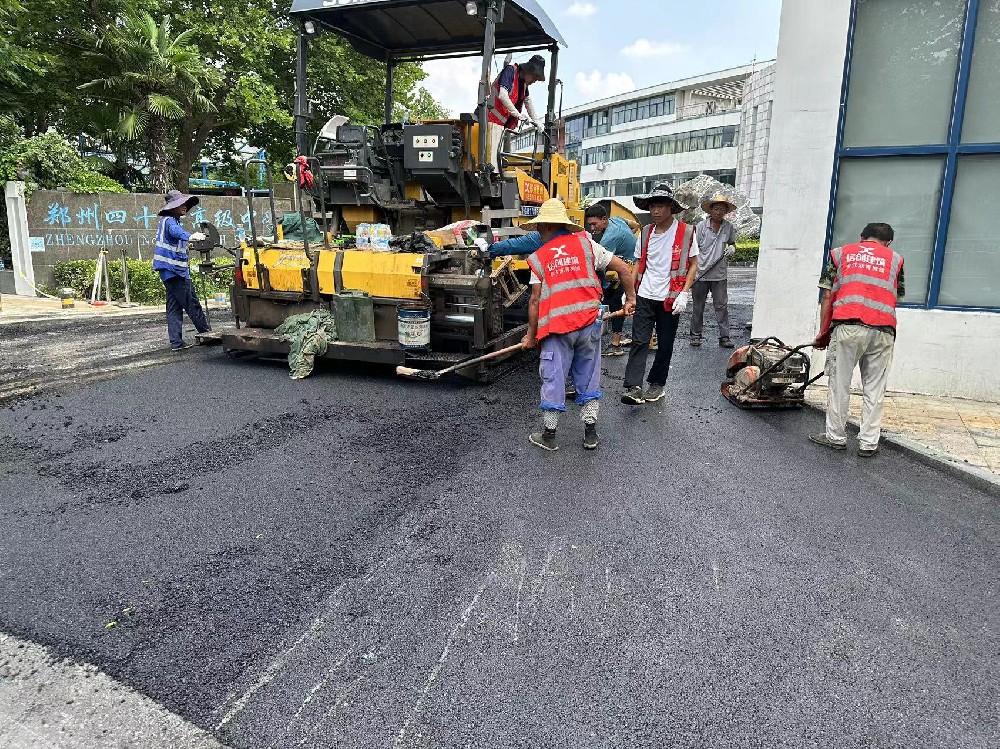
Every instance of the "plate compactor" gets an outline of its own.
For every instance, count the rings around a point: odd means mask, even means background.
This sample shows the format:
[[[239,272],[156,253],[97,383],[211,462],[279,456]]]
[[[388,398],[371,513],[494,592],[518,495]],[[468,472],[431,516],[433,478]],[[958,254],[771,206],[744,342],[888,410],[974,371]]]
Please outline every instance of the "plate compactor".
[[[729,359],[727,370],[728,381],[721,385],[722,394],[731,402],[742,409],[799,407],[804,404],[806,388],[822,377],[822,373],[810,378],[810,358],[802,351],[812,347],[812,343],[789,347],[778,338],[769,337],[736,350]]]

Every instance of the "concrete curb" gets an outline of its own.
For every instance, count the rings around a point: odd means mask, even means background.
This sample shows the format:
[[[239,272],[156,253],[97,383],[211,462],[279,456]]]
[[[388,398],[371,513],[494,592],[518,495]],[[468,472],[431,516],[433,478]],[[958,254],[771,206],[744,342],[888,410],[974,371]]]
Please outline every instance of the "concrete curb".
[[[882,431],[881,443],[886,446],[912,457],[923,464],[951,475],[981,490],[1000,496],[1000,477],[990,471],[969,464],[925,446],[899,433]],[[825,415],[825,408],[806,402],[808,408]],[[859,427],[849,420],[847,427],[853,434],[857,434]]]

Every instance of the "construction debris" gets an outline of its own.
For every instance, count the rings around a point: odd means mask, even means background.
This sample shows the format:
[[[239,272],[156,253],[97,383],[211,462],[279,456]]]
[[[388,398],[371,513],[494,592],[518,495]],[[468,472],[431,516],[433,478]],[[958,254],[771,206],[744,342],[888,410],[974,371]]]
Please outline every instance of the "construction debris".
[[[678,186],[675,190],[675,197],[682,203],[691,207],[679,216],[680,220],[695,225],[705,218],[706,214],[700,209],[700,204],[706,197],[720,193],[725,194],[739,208],[726,218],[733,224],[740,239],[758,239],[760,235],[761,218],[752,211],[749,198],[736,192],[734,188],[707,175],[703,174]]]

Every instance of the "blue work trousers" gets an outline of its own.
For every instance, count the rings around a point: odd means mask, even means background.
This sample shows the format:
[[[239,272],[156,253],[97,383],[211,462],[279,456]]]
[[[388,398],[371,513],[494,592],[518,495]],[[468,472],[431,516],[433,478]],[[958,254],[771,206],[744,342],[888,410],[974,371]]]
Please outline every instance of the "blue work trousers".
[[[171,348],[177,348],[184,344],[182,335],[183,315],[186,312],[198,331],[204,333],[211,330],[210,326],[190,279],[178,276],[170,276],[163,279],[166,290],[166,312],[168,332]]]

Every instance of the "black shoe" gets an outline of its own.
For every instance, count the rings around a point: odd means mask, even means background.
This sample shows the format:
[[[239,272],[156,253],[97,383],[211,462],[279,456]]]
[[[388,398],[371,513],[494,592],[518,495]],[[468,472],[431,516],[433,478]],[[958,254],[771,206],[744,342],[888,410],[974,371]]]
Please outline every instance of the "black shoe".
[[[179,352],[193,347],[194,344],[189,343],[185,342],[177,346],[171,346],[171,350],[175,352]]]
[[[599,439],[595,424],[585,424],[585,434],[583,442],[584,448],[590,450],[596,449],[599,443]]]
[[[866,458],[871,458],[878,454],[879,450],[878,444],[873,448],[867,448],[859,446],[858,451],[859,457]]]
[[[690,345],[693,347],[701,347],[703,340],[701,336],[696,336],[692,335],[690,341]]]
[[[719,346],[723,348],[730,349],[736,348],[730,337],[723,337],[719,339]]]
[[[660,385],[651,385],[647,389],[644,396],[644,401],[648,403],[658,402],[665,397],[665,393],[664,386]]]
[[[846,444],[836,443],[828,439],[826,433],[809,434],[809,440],[815,443],[837,451],[842,451],[846,450]]]
[[[567,401],[571,400],[575,400],[577,397],[577,392],[574,384],[570,384],[566,386],[565,397]]]
[[[643,392],[641,387],[633,387],[627,389],[621,397],[621,403],[629,405],[641,405],[645,402],[643,396]]]
[[[556,439],[556,431],[547,429],[542,432],[530,434],[529,439],[532,444],[542,449],[549,451],[555,451],[559,449]]]

